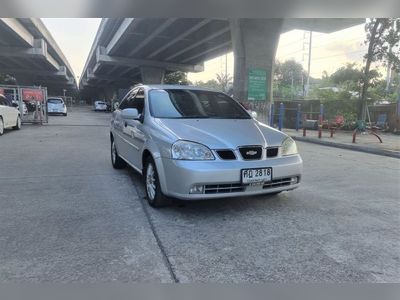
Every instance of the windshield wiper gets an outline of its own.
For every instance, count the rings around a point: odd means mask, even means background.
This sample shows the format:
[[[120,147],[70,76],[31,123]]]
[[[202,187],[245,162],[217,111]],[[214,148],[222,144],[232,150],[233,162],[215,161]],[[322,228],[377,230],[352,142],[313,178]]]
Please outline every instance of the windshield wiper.
[[[202,115],[198,116],[185,116],[180,118],[187,119],[191,119],[206,118],[210,118],[209,116],[205,116]]]

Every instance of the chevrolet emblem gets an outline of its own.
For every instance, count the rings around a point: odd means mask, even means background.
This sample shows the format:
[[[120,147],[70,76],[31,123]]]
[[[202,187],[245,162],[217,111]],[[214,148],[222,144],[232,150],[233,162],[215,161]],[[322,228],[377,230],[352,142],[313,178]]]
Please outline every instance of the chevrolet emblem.
[[[257,151],[251,150],[249,151],[248,152],[247,150],[246,155],[248,155],[252,156],[257,154]]]

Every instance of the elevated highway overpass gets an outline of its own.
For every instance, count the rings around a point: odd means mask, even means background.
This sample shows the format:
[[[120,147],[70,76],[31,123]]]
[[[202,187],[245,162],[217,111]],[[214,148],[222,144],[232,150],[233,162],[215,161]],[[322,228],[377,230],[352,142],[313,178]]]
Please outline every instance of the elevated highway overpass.
[[[22,85],[33,85],[47,87],[49,92],[53,94],[62,94],[64,88],[70,91],[77,91],[77,85],[73,71],[66,58],[49,32],[39,18],[0,18],[0,73],[11,75],[17,79],[17,84]]]
[[[129,87],[136,83],[162,83],[165,74],[172,71],[199,72],[204,70],[203,62],[233,50],[235,56],[234,79],[234,95],[239,99],[247,99],[247,79],[249,70],[255,68],[267,71],[266,89],[270,94],[272,81],[272,67],[280,34],[293,29],[299,29],[329,33],[363,23],[363,19],[236,19],[158,18],[122,18],[118,19],[103,19],[100,25],[80,80],[80,88],[84,95],[89,97],[100,96],[111,98],[116,89]],[[269,100],[271,95],[267,94],[265,98]]]

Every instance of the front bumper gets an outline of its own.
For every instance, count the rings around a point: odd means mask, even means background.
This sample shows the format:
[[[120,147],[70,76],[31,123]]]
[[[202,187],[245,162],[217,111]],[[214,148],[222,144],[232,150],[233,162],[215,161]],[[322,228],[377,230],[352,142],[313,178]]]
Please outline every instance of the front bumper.
[[[224,161],[220,160],[208,161],[192,161],[174,160],[166,158],[158,158],[156,162],[158,166],[161,187],[164,194],[180,199],[189,200],[218,198],[266,194],[295,189],[299,186],[302,172],[302,160],[299,154],[291,156],[274,158],[270,159],[253,161]],[[272,182],[267,182],[263,185],[251,186],[241,184],[241,170],[251,168],[262,168],[264,167],[272,167],[273,171],[273,175]],[[189,191],[195,185],[203,185],[204,189],[203,193],[190,193]],[[296,178],[297,182],[291,181]]]

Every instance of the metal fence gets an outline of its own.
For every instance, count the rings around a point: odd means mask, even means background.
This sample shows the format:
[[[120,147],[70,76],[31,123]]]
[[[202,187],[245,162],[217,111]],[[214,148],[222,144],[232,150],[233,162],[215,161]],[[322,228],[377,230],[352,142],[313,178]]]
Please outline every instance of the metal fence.
[[[47,88],[43,87],[27,86],[5,85],[0,85],[0,94],[2,94],[11,102],[18,107],[19,112],[20,110],[21,119],[22,123],[31,123],[42,124],[48,122],[47,101]]]

